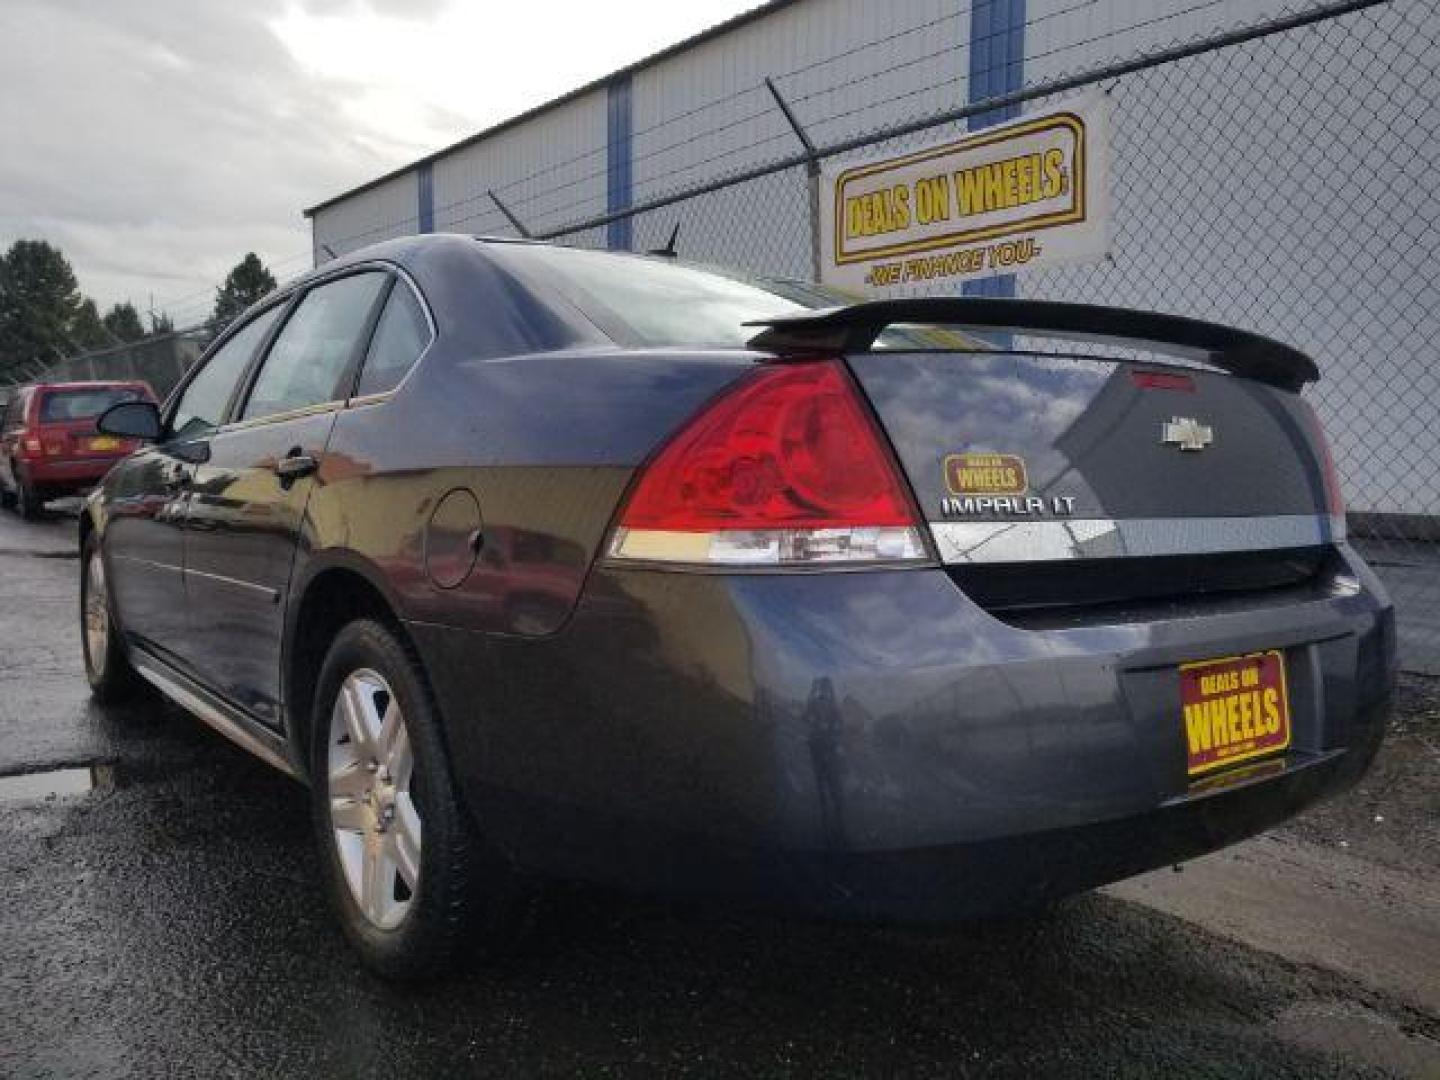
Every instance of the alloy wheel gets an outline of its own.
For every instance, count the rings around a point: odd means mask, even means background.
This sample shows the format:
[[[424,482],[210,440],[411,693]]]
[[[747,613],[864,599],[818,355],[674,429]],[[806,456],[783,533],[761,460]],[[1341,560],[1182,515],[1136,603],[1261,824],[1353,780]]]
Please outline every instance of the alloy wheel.
[[[345,677],[332,708],[328,745],[328,793],[333,836],[346,882],[361,913],[377,928],[394,929],[405,919],[417,894],[420,880],[422,825],[412,792],[413,752],[398,699],[384,677],[372,669],[359,669]]]
[[[104,672],[106,663],[109,640],[109,616],[104,565],[98,548],[91,553],[86,566],[85,594],[83,610],[83,631],[85,636],[86,656],[92,672]]]

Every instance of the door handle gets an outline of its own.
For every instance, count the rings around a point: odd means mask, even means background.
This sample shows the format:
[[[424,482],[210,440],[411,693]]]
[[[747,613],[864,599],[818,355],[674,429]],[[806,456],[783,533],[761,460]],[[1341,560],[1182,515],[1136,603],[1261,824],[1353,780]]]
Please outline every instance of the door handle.
[[[275,472],[283,484],[292,482],[297,479],[314,474],[318,468],[318,461],[312,456],[301,452],[297,448],[276,463]]]

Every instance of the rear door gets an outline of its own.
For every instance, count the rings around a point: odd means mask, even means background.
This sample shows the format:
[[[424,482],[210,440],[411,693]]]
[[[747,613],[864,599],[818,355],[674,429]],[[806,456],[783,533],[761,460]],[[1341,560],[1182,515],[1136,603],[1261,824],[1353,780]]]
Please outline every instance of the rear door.
[[[184,661],[188,655],[183,526],[196,462],[208,452],[208,441],[222,422],[256,351],[275,323],[282,307],[275,306],[252,317],[202,360],[167,410],[164,438],[118,464],[104,483],[106,523],[104,543],[113,598],[124,630],[173,658]]]
[[[362,271],[316,285],[300,296],[255,373],[233,420],[212,436],[206,461],[197,467],[186,522],[186,583],[189,605],[189,644],[195,666],[207,683],[266,723],[280,725],[283,620],[297,550],[308,550],[314,537],[305,510],[315,482],[323,482],[326,449],[337,410],[342,407],[390,281],[386,272]]]

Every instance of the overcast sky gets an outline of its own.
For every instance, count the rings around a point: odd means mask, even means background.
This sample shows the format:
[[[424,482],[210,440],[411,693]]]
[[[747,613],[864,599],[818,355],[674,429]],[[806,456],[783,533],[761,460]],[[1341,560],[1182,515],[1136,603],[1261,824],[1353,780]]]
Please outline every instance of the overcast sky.
[[[85,290],[104,306],[128,297],[144,311],[152,298],[182,325],[208,315],[216,283],[244,252],[255,249],[282,280],[310,265],[309,233],[301,209],[615,69],[755,5],[756,0],[535,0],[520,4],[439,0],[0,0],[0,245],[22,237],[44,238],[63,248]]]

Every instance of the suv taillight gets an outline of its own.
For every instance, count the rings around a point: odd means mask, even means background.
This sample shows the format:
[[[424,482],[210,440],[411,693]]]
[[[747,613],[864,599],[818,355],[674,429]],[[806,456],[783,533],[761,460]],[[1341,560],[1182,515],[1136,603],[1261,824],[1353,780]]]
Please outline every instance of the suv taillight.
[[[673,437],[643,470],[626,503],[609,546],[610,557],[621,560],[709,565],[758,566],[910,561],[928,558],[918,516],[891,454],[839,360],[815,360],[761,368],[703,410]]]

